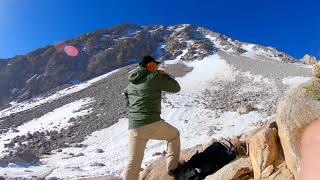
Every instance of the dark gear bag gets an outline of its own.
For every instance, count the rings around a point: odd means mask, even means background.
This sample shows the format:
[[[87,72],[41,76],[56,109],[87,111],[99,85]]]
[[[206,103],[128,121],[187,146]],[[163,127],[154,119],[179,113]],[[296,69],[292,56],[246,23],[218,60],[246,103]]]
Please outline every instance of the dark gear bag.
[[[204,179],[208,175],[212,174],[236,158],[237,154],[236,148],[234,146],[230,141],[222,140],[225,142],[215,142],[203,151],[204,152],[198,153],[198,152],[194,155],[192,157],[189,161],[181,165],[179,165],[177,169],[175,169],[173,173],[175,180],[200,180]]]

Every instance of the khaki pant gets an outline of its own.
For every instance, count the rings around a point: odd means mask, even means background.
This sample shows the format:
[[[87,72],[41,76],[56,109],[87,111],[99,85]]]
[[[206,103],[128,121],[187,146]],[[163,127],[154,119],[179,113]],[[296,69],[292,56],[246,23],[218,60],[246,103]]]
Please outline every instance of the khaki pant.
[[[128,163],[123,175],[124,180],[139,180],[139,173],[141,168],[141,164],[144,156],[144,151],[147,143],[149,139],[163,140],[167,140],[167,144],[166,165],[167,171],[175,169],[178,166],[180,153],[180,135],[178,129],[167,123],[163,120],[150,124],[144,126],[139,128],[129,130],[129,146]]]

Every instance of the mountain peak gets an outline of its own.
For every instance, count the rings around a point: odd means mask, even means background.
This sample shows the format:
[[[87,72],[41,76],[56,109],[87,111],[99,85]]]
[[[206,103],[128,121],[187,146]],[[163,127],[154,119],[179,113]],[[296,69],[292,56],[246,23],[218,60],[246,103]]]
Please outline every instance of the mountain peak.
[[[8,64],[1,65],[0,77],[5,91],[1,92],[0,99],[10,98],[6,100],[25,100],[59,86],[70,82],[83,81],[105,73],[117,68],[131,64],[137,63],[139,59],[143,56],[151,54],[160,60],[171,60],[175,59],[188,61],[198,59],[202,59],[219,51],[255,59],[260,59],[258,58],[288,62],[296,62],[296,59],[272,47],[266,47],[254,44],[242,42],[233,39],[227,36],[210,30],[205,28],[189,24],[181,24],[170,26],[156,25],[144,26],[140,26],[133,24],[122,24],[109,29],[102,29],[70,39],[58,44],[40,48],[26,55],[13,57]],[[76,56],[69,56],[65,49],[74,49]]]

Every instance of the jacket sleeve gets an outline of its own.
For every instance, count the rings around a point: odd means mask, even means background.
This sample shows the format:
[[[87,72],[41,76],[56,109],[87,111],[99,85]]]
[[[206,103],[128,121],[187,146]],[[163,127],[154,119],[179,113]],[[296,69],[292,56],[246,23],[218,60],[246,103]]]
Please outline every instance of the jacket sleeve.
[[[162,91],[171,92],[171,93],[175,93],[179,92],[181,88],[180,87],[179,83],[169,75],[167,74],[163,74],[157,73],[156,76],[156,82],[155,86]]]

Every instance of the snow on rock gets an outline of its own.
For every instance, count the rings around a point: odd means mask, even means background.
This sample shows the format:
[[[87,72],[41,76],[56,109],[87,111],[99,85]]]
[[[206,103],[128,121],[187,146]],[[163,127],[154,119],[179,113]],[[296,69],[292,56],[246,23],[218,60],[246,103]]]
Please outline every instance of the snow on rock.
[[[187,27],[191,25],[189,24],[181,24],[177,26],[171,26],[167,28],[170,30],[175,30],[175,32],[179,32],[186,28]]]
[[[274,54],[276,50],[270,47],[262,47],[258,45],[249,43],[242,43],[241,46],[241,48],[245,49],[247,52],[241,55],[247,57],[254,59],[258,59],[260,60],[262,59],[258,57],[261,56],[262,56],[274,59],[274,60],[281,61],[282,59]]]
[[[10,131],[6,133],[0,135],[0,152],[5,151],[4,144],[10,142],[7,140],[19,136],[26,135],[28,132],[32,134],[34,132],[38,131],[40,132],[54,130],[60,131],[63,128],[65,128],[72,124],[68,122],[70,118],[82,116],[86,115],[91,113],[92,109],[91,108],[87,109],[86,107],[95,100],[91,98],[85,98],[65,105],[50,112],[38,118],[36,118],[16,128],[17,131]],[[5,153],[1,153],[0,157],[4,157]]]
[[[213,42],[215,47],[220,49],[221,50],[225,49],[223,48],[225,47],[220,44],[221,43],[218,39],[218,38],[209,34],[205,36],[205,37]]]
[[[19,103],[15,102],[10,102],[11,107],[4,109],[0,111],[0,118],[8,116],[15,113],[22,112],[22,111],[29,110],[40,105],[48,102],[52,102],[52,101],[60,98],[69,94],[75,93],[87,88],[92,85],[92,84],[101,80],[118,71],[120,70],[118,69],[113,71],[112,71],[92,79],[82,83],[74,85],[59,91],[54,94],[47,97],[42,97],[34,98],[34,99]]]
[[[103,35],[100,39],[100,41],[107,41],[110,37],[110,35]]]

